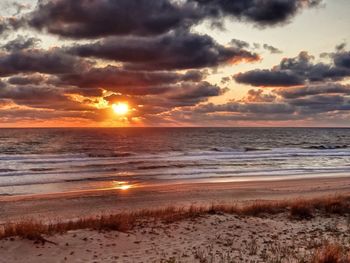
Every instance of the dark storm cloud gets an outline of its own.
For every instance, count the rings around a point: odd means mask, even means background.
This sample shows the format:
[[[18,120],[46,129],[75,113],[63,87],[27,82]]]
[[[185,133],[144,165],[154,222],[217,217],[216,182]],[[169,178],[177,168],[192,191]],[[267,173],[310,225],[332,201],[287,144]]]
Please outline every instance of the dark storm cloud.
[[[97,120],[95,119],[101,120],[101,115],[102,110],[95,109],[94,111],[90,110],[83,110],[85,111],[77,110],[78,111],[72,110],[65,110],[67,109],[60,110],[58,109],[54,111],[50,109],[42,109],[38,110],[34,109],[24,108],[14,107],[16,108],[0,109],[0,119],[1,123],[13,123],[27,121],[31,123],[39,122],[43,121],[52,120],[56,122],[60,120],[57,119],[66,118],[72,118],[76,121],[83,119],[84,120]]]
[[[204,19],[214,19],[213,23],[219,24],[223,16],[226,16],[255,23],[262,26],[271,25],[286,22],[303,8],[316,6],[322,1],[316,0],[241,0],[237,1],[221,0],[185,0],[181,1],[159,0],[155,1],[143,0],[136,1],[124,0],[83,0],[79,1],[63,0],[40,0],[36,9],[26,18],[29,25],[40,30],[45,30],[53,34],[71,38],[94,38],[115,35],[155,35],[165,33],[172,29],[188,28]]]
[[[276,90],[275,93],[281,96],[286,99],[291,99],[303,97],[312,95],[325,94],[339,94],[350,95],[350,86],[348,85],[343,85],[335,83],[328,83],[326,84],[317,85],[309,86],[297,87],[282,89]]]
[[[221,84],[226,84],[230,82],[231,80],[231,78],[229,77],[222,77],[221,80]]]
[[[188,27],[200,19],[201,15],[192,3],[175,3],[175,1],[163,0],[152,1],[146,0],[131,1],[129,0],[82,0],[78,1],[62,0],[45,1],[41,0],[36,9],[30,16],[28,23],[31,26],[41,30],[46,30],[50,33],[72,38],[94,38],[115,35],[155,35],[167,32],[171,29]]]
[[[248,49],[250,48],[254,50],[255,49],[260,49],[261,47],[266,50],[270,52],[272,54],[279,54],[283,53],[281,50],[273,46],[268,44],[264,44],[254,43],[252,45],[249,43],[245,41],[237,39],[232,39],[230,42],[231,45],[238,48],[243,49],[243,48]]]
[[[258,69],[237,74],[234,77],[237,82],[247,84],[254,86],[264,86],[268,87],[283,86],[291,86],[303,84],[307,82],[334,81],[338,81],[350,76],[350,52],[341,51],[330,55],[333,60],[331,64],[320,63],[313,63],[314,58],[304,51],[294,58],[284,58],[279,65],[270,70],[262,70]]]
[[[150,38],[140,37],[109,38],[105,40],[94,43],[74,47],[70,49],[71,53],[84,57],[93,57],[124,62],[126,68],[149,70],[164,70],[215,67],[223,63],[245,61],[255,61],[259,59],[258,55],[237,47],[225,47],[215,42],[210,36],[191,33],[184,31],[176,31],[168,34]]]
[[[162,93],[163,88],[160,89],[156,86],[160,86],[164,84],[172,84],[185,81],[186,82],[196,82],[201,81],[205,74],[204,72],[193,70],[189,71],[186,73],[179,73],[163,71],[140,71],[126,70],[122,68],[113,66],[109,66],[102,68],[91,68],[91,69],[80,73],[66,74],[61,76],[59,82],[61,84],[77,86],[81,88],[103,88],[107,90],[130,94],[147,94]]]
[[[279,121],[302,120],[321,120],[325,118],[336,119],[342,111],[345,113],[350,110],[350,97],[331,94],[327,95],[318,95],[284,101],[273,100],[269,102],[234,101],[223,104],[215,104],[211,103],[198,105],[193,107],[186,107],[169,112],[166,118],[173,120],[191,123],[202,123],[206,121],[215,121],[220,124],[220,121],[240,121],[244,122],[249,121]]]
[[[350,110],[350,98],[340,95],[314,95],[312,96],[308,96],[304,98],[300,98],[289,100],[289,104],[298,107],[301,114],[311,114],[327,112],[338,111],[346,111]]]
[[[12,86],[0,90],[0,99],[10,99],[14,102],[19,105],[23,105],[33,107],[39,107],[39,108],[48,106],[52,109],[53,104],[62,101],[66,102],[67,100],[61,91],[57,89],[52,87],[40,86],[29,86],[25,87],[21,86],[16,87]]]
[[[279,54],[283,53],[281,50],[273,46],[266,44],[265,45],[264,43],[263,48],[267,50],[272,54]]]
[[[10,41],[1,47],[1,48],[7,51],[16,51],[25,49],[32,48],[36,47],[41,41],[40,39],[33,37],[29,37],[19,36],[15,39]]]
[[[169,99],[179,101],[193,102],[194,104],[204,99],[206,100],[207,98],[217,96],[227,92],[227,89],[223,89],[218,86],[214,85],[209,84],[211,83],[206,82],[203,82],[194,84],[185,83],[183,84],[178,87],[173,88],[164,96],[168,98]]]
[[[67,73],[71,72],[82,71],[87,68],[91,67],[91,64],[83,60],[70,55],[64,53],[57,49],[47,51],[38,49],[33,49],[31,50],[26,50],[14,51],[11,53],[6,53],[0,54],[0,77],[8,76],[20,73],[36,73],[59,74]]]
[[[202,80],[209,75],[207,70],[188,70],[185,74],[181,75],[181,80],[184,81],[200,82]]]
[[[258,103],[254,102],[250,103],[240,102],[230,102],[225,104],[217,105],[211,103],[209,104],[197,106],[194,110],[197,112],[206,113],[223,112],[230,113],[228,112],[235,113],[242,113],[265,114],[291,114],[296,110],[292,106],[285,103]]]
[[[269,86],[273,87],[280,86],[291,86],[300,85],[304,83],[304,79],[294,73],[290,71],[260,70],[254,70],[243,73],[240,73],[234,76],[234,78],[238,83],[242,83],[247,84],[254,86]]]
[[[181,83],[170,85],[166,85],[157,88],[161,91],[161,97],[158,93],[153,94],[150,92],[144,95],[112,95],[105,98],[110,104],[114,103],[116,101],[128,101],[132,105],[143,105],[140,110],[143,116],[151,114],[157,114],[165,112],[177,107],[194,106],[199,103],[207,101],[209,97],[214,97],[225,93],[228,90],[217,86],[204,81],[197,83]]]
[[[248,91],[247,96],[245,99],[245,101],[250,102],[272,102],[276,100],[276,95],[272,94],[264,94],[264,90],[261,89],[257,90],[252,89]]]
[[[30,75],[19,75],[12,77],[8,79],[8,83],[14,85],[28,85],[33,84],[37,85],[45,81],[45,79],[42,75],[38,74],[32,74]]]
[[[344,51],[345,48],[347,44],[344,42],[345,43],[341,43],[336,46],[336,51],[340,52],[343,51]]]
[[[204,81],[199,83],[184,83],[173,85],[162,95],[162,99],[159,98],[159,96],[154,96],[143,102],[153,106],[158,106],[158,112],[164,112],[176,107],[193,106],[201,102],[205,102],[211,97],[215,97],[223,94],[229,91],[225,88],[222,88],[216,85],[213,85]]]
[[[28,85],[26,86],[8,86],[0,90],[0,99],[5,99],[10,100],[19,105],[28,106],[34,108],[40,108],[66,110],[80,110],[95,109],[86,105],[75,101],[70,100],[65,94],[65,90],[51,86],[41,85]]]
[[[350,71],[350,52],[338,52],[333,55],[334,63],[337,67],[349,69]]]
[[[6,83],[0,79],[0,89],[6,87]]]
[[[236,39],[232,39],[230,42],[231,45],[236,47],[240,49],[246,48],[246,49],[250,47],[250,44],[247,42],[242,40]]]
[[[282,71],[289,70],[302,77],[306,80],[313,82],[315,81],[334,80],[340,80],[345,77],[350,76],[350,72],[348,69],[341,67],[336,63],[335,58],[338,57],[343,57],[347,52],[340,52],[333,54],[334,59],[331,64],[319,63],[313,63],[314,57],[303,51],[297,57],[293,58],[286,58],[282,60],[280,64],[276,69]]]
[[[17,30],[19,28],[24,26],[25,22],[21,18],[11,17],[1,17],[0,15],[0,36],[7,38],[7,33]]]
[[[0,17],[0,36],[8,29],[7,25],[3,20],[2,21]]]
[[[4,99],[23,100],[33,100],[37,101],[54,100],[62,95],[62,92],[57,89],[52,87],[40,86],[30,86],[26,87],[18,86],[19,87],[13,86],[9,87],[9,86],[5,88],[0,90],[0,98]]]
[[[319,0],[268,0],[270,1],[262,0],[234,0],[236,1],[228,0],[193,0],[206,10],[208,16],[230,16],[238,19],[255,23],[260,26],[268,26],[286,22],[295,15],[302,9],[306,7],[313,7],[317,6],[322,2]]]

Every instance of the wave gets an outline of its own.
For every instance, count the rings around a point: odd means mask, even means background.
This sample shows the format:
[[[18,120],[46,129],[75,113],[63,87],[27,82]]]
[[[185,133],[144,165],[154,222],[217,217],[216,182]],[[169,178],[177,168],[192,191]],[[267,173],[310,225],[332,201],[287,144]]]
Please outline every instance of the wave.
[[[325,150],[340,149],[344,149],[348,148],[348,145],[310,145],[312,146],[302,147],[305,149],[310,149]]]
[[[41,168],[37,167],[39,168],[32,168],[28,170],[35,172],[39,172],[52,171],[56,169],[54,168]]]
[[[0,173],[4,173],[17,171],[13,169],[0,169]]]
[[[267,176],[270,172],[282,175],[297,173],[311,174],[316,172],[333,171],[350,171],[349,165],[350,161],[350,150],[345,147],[334,148],[334,145],[326,149],[312,148],[308,149],[292,148],[277,148],[273,149],[255,148],[241,150],[227,147],[214,150],[198,150],[183,152],[173,151],[154,154],[134,154],[122,158],[116,157],[102,157],[98,153],[97,157],[90,157],[84,154],[68,155],[63,154],[47,155],[33,155],[13,156],[4,162],[0,162],[0,185],[13,185],[31,182],[44,183],[78,181],[83,181],[87,178],[95,178],[92,180],[102,180],[107,177],[116,178],[128,177],[128,179],[142,178],[142,180],[157,180],[161,177],[167,180],[173,177],[177,178],[192,179],[205,175],[213,177],[223,175],[230,177],[241,175],[245,176],[251,173],[258,176]]]
[[[128,157],[136,155],[134,154],[136,153],[128,152],[114,152],[112,153],[88,153],[87,156],[90,157],[94,158],[99,157],[97,158],[110,157]]]
[[[256,148],[250,147],[246,147],[244,148],[245,152],[256,151],[268,151],[272,149],[267,148]]]
[[[214,147],[210,148],[210,151],[219,152],[242,152],[259,151],[266,151],[271,150],[270,148],[252,147],[235,148],[225,147]]]
[[[210,151],[217,152],[230,152],[239,151],[241,150],[233,148],[227,147],[212,147],[211,149],[210,147]]]

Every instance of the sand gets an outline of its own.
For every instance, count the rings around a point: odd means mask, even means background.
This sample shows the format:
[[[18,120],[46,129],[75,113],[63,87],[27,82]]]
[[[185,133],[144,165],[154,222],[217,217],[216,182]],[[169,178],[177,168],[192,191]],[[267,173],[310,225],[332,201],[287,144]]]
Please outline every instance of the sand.
[[[308,259],[312,251],[326,241],[341,244],[350,249],[350,219],[343,216],[317,216],[311,220],[305,221],[291,220],[287,214],[280,214],[276,216],[252,217],[241,217],[234,215],[221,214],[217,215],[208,215],[192,220],[185,220],[169,224],[151,222],[138,227],[127,233],[115,232],[101,232],[86,230],[72,231],[66,234],[46,238],[57,244],[35,242],[16,238],[0,241],[1,262],[106,262],[261,262],[298,262],[301,258]]]
[[[60,194],[42,195],[16,196],[6,196],[0,197],[0,223],[26,218],[43,218],[54,219],[58,217],[70,219],[99,214],[104,213],[112,213],[124,211],[129,211],[141,209],[158,208],[171,205],[176,206],[201,205],[205,205],[213,203],[222,203],[243,202],[251,200],[266,200],[287,199],[301,197],[314,197],[335,194],[350,193],[350,176],[333,177],[326,177],[310,179],[301,179],[269,181],[206,183],[167,185],[143,187],[125,190],[115,189],[109,189],[97,191],[83,191]]]
[[[257,217],[231,215],[225,214],[208,215],[192,220],[185,220],[169,224],[158,222],[147,222],[127,233],[113,232],[100,233],[96,231],[84,230],[73,231],[65,234],[46,237],[57,245],[49,243],[43,244],[17,238],[0,240],[0,262],[268,262],[267,259],[277,259],[282,256],[295,260],[300,257],[308,257],[311,251],[326,240],[341,243],[347,246],[350,244],[350,219],[345,216],[334,216],[316,215],[312,220],[306,221],[292,220],[287,213],[276,215],[268,215]],[[325,196],[350,193],[350,177],[326,177],[315,179],[301,179],[259,182],[187,184],[118,190],[89,191],[60,194],[14,197],[2,197],[0,204],[1,213],[0,220],[5,222],[30,218],[45,220],[71,219],[105,213],[136,210],[144,208],[157,208],[172,205],[176,206],[197,205],[216,203],[248,202],[254,200],[270,200]]]

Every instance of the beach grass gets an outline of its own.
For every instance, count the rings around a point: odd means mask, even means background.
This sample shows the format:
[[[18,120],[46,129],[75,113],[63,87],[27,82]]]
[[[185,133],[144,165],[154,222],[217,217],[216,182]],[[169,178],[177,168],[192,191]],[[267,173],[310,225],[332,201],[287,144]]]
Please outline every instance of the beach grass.
[[[350,261],[350,254],[345,251],[344,247],[339,244],[332,244],[328,243],[323,246],[315,251],[312,256],[311,263],[349,263]]]
[[[13,222],[8,222],[0,226],[0,239],[16,236],[32,240],[41,240],[43,235],[63,234],[70,230],[87,229],[102,231],[117,231],[126,232],[132,230],[134,227],[150,220],[158,220],[167,224],[187,219],[191,219],[212,214],[218,214],[222,213],[229,214],[236,214],[240,216],[252,216],[271,215],[281,213],[289,213],[291,220],[307,220],[312,218],[316,213],[321,214],[350,214],[350,195],[335,195],[321,198],[305,199],[298,199],[275,201],[255,201],[246,203],[222,204],[213,204],[206,206],[202,206],[176,207],[172,206],[164,208],[154,209],[145,209],[134,212],[127,212],[115,214],[105,214],[92,217],[81,218],[74,220],[66,220],[62,219],[48,222],[34,219],[29,219]]]

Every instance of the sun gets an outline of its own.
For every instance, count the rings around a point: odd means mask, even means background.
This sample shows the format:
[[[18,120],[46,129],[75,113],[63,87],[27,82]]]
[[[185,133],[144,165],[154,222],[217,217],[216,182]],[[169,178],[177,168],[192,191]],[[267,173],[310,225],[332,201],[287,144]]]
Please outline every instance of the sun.
[[[113,103],[112,108],[115,114],[122,116],[127,114],[129,111],[129,105],[127,103],[121,102],[119,102],[114,104]]]

